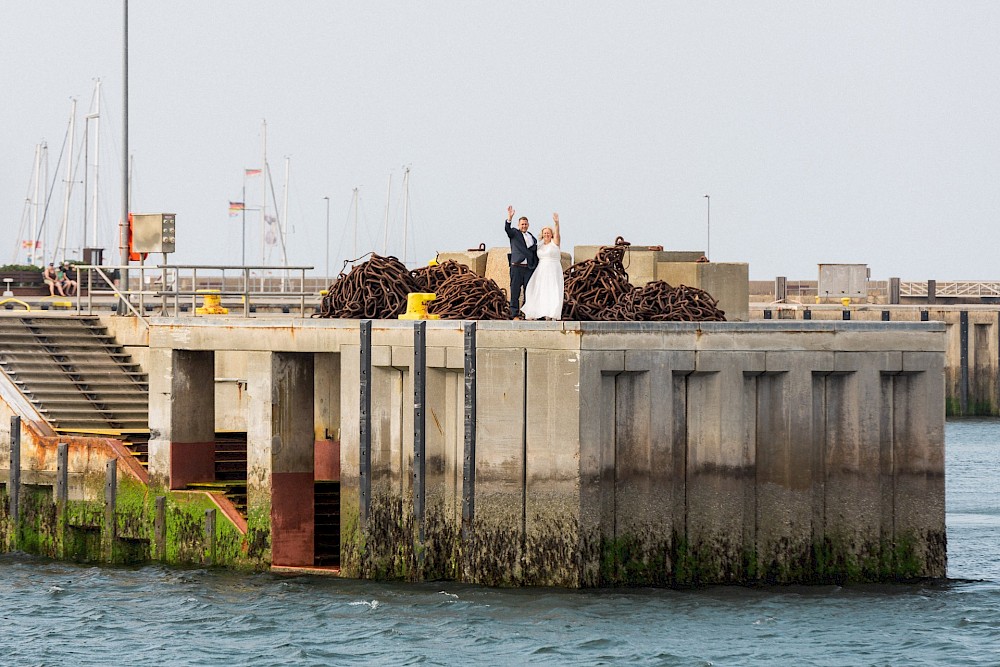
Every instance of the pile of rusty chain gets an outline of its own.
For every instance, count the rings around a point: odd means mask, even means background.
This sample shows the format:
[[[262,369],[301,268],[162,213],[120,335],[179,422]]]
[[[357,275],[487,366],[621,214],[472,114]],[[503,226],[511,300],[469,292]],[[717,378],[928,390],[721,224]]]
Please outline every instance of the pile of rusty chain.
[[[682,285],[676,288],[663,281],[653,281],[641,288],[636,288],[630,284],[622,261],[630,244],[619,236],[614,246],[601,248],[594,259],[575,264],[564,272],[565,297],[563,311],[563,320],[620,321],[725,321],[725,312],[717,308],[717,300],[703,290]]]
[[[409,272],[421,292],[436,292],[445,281],[455,276],[474,273],[469,267],[454,260],[447,260],[439,264],[420,267]]]
[[[626,249],[624,245],[601,248],[594,259],[576,263],[564,271],[564,299],[562,320],[616,320],[629,319],[617,306],[627,300],[634,288],[630,283],[622,262]]]
[[[394,256],[385,257],[372,253],[370,260],[352,267],[348,274],[342,274],[332,283],[322,301],[318,317],[356,319],[383,319],[394,318],[406,311],[408,293],[421,291],[405,266]]]
[[[447,320],[509,320],[509,303],[506,295],[493,280],[480,277],[470,270],[448,277],[436,290],[437,298],[428,305],[429,312]]]

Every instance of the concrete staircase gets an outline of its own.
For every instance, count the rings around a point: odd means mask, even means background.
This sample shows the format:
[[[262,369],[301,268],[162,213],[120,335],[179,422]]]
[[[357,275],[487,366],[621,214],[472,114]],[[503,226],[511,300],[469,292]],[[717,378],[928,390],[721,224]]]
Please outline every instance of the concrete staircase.
[[[222,495],[229,500],[238,512],[245,518],[247,517],[247,440],[246,433],[227,432],[215,434],[215,481],[188,484],[186,488],[190,490],[198,490]]]
[[[20,316],[16,317],[0,317],[0,368],[56,431],[68,433],[95,433],[119,436],[123,434],[148,434],[148,377],[100,323],[97,318],[72,316],[62,317],[45,316],[41,317]]]

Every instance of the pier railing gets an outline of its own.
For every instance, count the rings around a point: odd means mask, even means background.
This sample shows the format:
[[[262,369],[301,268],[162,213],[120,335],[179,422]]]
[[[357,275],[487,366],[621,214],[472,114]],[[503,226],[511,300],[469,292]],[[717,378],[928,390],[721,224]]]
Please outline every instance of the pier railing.
[[[100,306],[115,303],[132,315],[143,317],[151,310],[162,316],[198,315],[199,300],[207,298],[218,299],[222,307],[241,310],[244,318],[263,307],[286,313],[294,306],[302,318],[317,305],[321,296],[316,278],[306,277],[306,271],[313,270],[311,266],[280,267],[257,265],[246,266],[202,265],[161,265],[102,266],[81,264],[76,266],[79,289],[76,299],[77,312],[92,312]],[[128,270],[129,285],[121,285],[118,277],[124,268]]]

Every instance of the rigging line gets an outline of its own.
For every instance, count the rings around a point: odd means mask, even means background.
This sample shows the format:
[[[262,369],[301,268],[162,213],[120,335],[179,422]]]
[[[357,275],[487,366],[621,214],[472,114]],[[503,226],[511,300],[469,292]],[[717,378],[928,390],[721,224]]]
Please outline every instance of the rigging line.
[[[14,249],[11,260],[11,264],[16,264],[19,252],[20,252],[25,227],[28,223],[30,217],[31,197],[25,199],[25,201],[17,236],[15,240]]]
[[[27,191],[25,199],[25,212],[22,216],[21,222],[14,245],[14,252],[12,256],[12,263],[16,263],[19,252],[24,239],[25,229],[29,217],[30,205],[37,202],[32,202],[32,193],[36,178],[36,173],[35,166],[40,158],[39,143],[36,147],[34,164],[27,187]]]
[[[352,197],[351,203],[348,207],[344,224],[342,228],[338,248],[335,256],[338,258],[343,256],[342,253],[344,243],[347,230],[350,224],[351,217],[351,213],[353,209],[354,202]]]
[[[47,192],[41,220],[37,232],[38,236],[33,241],[37,243],[41,238],[42,231],[44,230],[48,211],[54,189],[55,184],[58,179],[58,173],[68,140],[69,132],[68,126],[66,132],[64,139],[55,168],[52,171],[53,176],[52,181]],[[43,247],[43,259],[45,250]]]
[[[281,240],[281,247],[284,253],[284,255],[287,259],[287,250],[285,247],[285,241],[281,229],[281,220],[278,203],[276,197],[273,180],[270,176],[271,174],[269,164],[265,164],[265,168],[267,172],[267,178],[270,188],[274,210],[275,225],[277,229],[277,235]],[[270,250],[269,252],[268,259],[270,259]]]

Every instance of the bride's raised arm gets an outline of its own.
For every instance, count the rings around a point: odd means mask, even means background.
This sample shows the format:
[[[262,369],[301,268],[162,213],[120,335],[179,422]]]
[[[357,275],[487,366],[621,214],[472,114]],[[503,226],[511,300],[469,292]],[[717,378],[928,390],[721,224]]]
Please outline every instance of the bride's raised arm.
[[[559,221],[559,217],[558,213],[553,213],[554,235],[554,241],[556,245],[561,248],[561,242]]]

